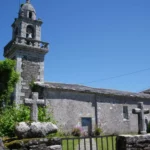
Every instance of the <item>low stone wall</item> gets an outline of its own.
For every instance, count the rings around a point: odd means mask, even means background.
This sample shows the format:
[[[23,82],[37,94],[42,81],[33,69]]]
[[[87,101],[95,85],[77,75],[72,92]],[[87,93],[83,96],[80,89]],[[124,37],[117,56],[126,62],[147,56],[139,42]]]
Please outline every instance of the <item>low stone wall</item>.
[[[116,150],[150,150],[150,134],[145,134],[147,135],[121,135],[117,137],[116,142]]]
[[[41,138],[39,139],[30,139],[14,140],[10,142],[6,143],[5,142],[5,147],[7,147],[7,150],[11,150],[13,149],[18,150],[22,149],[20,150],[62,150],[61,143],[61,139],[57,138],[50,138],[52,139],[45,138]]]

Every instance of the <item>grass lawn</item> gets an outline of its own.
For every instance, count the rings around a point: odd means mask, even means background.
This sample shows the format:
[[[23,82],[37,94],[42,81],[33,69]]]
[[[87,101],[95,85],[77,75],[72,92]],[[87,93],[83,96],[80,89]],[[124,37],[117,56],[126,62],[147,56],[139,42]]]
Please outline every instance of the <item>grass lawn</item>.
[[[92,140],[93,144],[93,149],[95,150],[97,144],[98,149],[96,150],[116,150],[116,138],[115,136],[111,137],[112,136],[105,137],[106,136],[102,137],[94,138],[96,137],[91,138],[94,140]],[[69,137],[67,141],[65,138],[62,142],[63,150],[77,150],[77,148],[79,145],[80,142],[80,148],[82,147],[82,149],[81,150],[85,149],[82,146],[82,145],[84,146],[84,140],[83,139],[77,140],[79,139],[74,139],[74,140],[70,138],[69,140]],[[89,147],[89,137],[88,139],[87,137],[85,141],[88,141],[87,143],[85,142],[85,144],[87,144]]]
[[[75,139],[75,140],[70,139],[68,140],[63,140],[62,143],[62,150],[76,150],[77,146],[78,146],[79,140]]]
[[[116,150],[116,136],[112,136],[114,137],[109,137],[97,138],[97,142],[96,142],[98,147],[98,150]],[[96,141],[96,139],[94,140]]]

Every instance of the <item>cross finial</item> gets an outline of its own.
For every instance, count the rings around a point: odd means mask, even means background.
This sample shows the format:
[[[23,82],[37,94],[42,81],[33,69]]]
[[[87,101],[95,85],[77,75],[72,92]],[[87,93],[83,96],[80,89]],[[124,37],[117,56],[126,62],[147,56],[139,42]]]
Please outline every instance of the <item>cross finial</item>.
[[[30,3],[30,0],[26,0],[26,3]]]

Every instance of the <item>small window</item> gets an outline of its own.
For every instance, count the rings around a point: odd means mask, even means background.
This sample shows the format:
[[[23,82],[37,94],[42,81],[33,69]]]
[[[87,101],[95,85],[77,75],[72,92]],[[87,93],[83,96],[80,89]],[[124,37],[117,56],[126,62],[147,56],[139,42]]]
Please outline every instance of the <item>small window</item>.
[[[123,118],[127,120],[129,119],[128,108],[128,106],[123,106]]]
[[[91,126],[92,122],[92,119],[88,117],[83,118],[85,117],[81,118],[82,124],[82,126]]]
[[[29,18],[32,19],[32,12],[29,12]]]

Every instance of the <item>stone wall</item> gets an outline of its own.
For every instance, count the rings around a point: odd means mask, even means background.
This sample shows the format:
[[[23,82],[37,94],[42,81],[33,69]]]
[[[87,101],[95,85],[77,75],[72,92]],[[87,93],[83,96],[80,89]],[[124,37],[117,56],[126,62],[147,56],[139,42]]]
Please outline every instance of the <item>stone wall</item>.
[[[60,129],[63,129],[63,131],[70,132],[71,132],[74,127],[77,126],[81,126],[81,119],[84,117],[88,117],[92,118],[92,127],[94,131],[95,123],[95,107],[93,102],[94,96],[93,94],[87,94],[75,92],[63,91],[48,91],[46,96],[47,98],[47,104],[49,104],[52,112],[53,112],[54,118],[58,121],[58,125]]]
[[[8,150],[10,149],[21,150],[19,149],[24,150],[62,150],[61,143],[61,139],[57,138],[47,139],[49,138],[42,138],[40,139],[24,139],[16,141],[12,141],[8,143],[5,144],[5,148],[7,146],[6,150],[7,149]]]
[[[70,131],[71,131],[73,127],[77,125],[82,126],[81,123],[81,118],[86,117],[91,117],[92,119],[92,123],[93,131],[96,124],[96,116],[97,118],[97,122],[98,126],[100,126],[105,134],[109,134],[128,133],[136,133],[138,132],[138,128],[137,115],[132,114],[132,109],[136,108],[137,106],[137,102],[141,100],[139,99],[131,99],[124,97],[110,97],[92,94],[67,91],[48,91],[47,98],[47,100],[53,110],[54,116],[63,129]],[[128,106],[128,111],[129,119],[125,119],[123,116],[123,106]],[[145,100],[143,100],[146,108],[150,108],[150,102]],[[147,118],[150,119],[150,115],[148,113]]]
[[[74,85],[70,85],[66,84],[62,85],[53,83],[44,84],[40,84],[40,88],[39,93],[47,100],[47,104],[50,104],[50,111],[53,111],[54,117],[58,123],[59,127],[63,129],[63,131],[67,131],[69,132],[73,130],[71,129],[77,125],[82,126],[82,121],[81,123],[82,118],[90,117],[92,120],[92,129],[94,130],[96,124],[101,127],[104,133],[107,134],[130,133],[138,133],[138,116],[132,113],[132,109],[137,108],[137,103],[141,101],[144,102],[145,108],[150,109],[150,100],[149,102],[150,97],[149,95],[132,93],[111,91],[107,90],[97,89],[94,92],[89,90],[93,88],[87,88],[83,86]],[[128,119],[124,118],[123,107],[128,106]],[[146,115],[148,120],[150,120],[150,114]]]
[[[150,134],[146,134],[148,135],[121,135],[117,137],[116,146],[116,150],[150,150]]]
[[[38,59],[37,61],[35,57],[34,59],[33,57],[31,58],[22,58],[22,70],[21,74],[22,82],[22,86],[21,93],[24,93],[25,95],[26,96],[21,96],[20,98],[22,102],[25,98],[26,98],[30,97],[31,93],[30,86],[31,82],[39,80],[40,71],[39,73],[40,67],[38,63]]]
[[[20,79],[16,86],[15,93],[15,102],[18,104],[24,103],[23,102],[25,98],[29,98],[31,94],[30,83],[33,81],[39,81],[43,82],[44,80],[44,54],[39,53],[35,51],[30,52],[30,50],[19,50],[16,52],[18,53],[13,55],[17,55],[16,60],[16,71],[20,73]]]
[[[114,134],[123,133],[138,133],[138,116],[134,114],[132,114],[132,109],[136,108],[137,107],[137,103],[141,101],[144,102],[144,107],[150,109],[150,101],[145,99],[135,98],[131,98],[123,96],[107,96],[97,95],[97,104],[98,120],[98,124],[100,124],[102,128],[104,133]],[[123,113],[123,107],[126,106],[128,107],[128,119],[124,118]],[[150,114],[146,115],[145,115],[149,121],[150,119]]]

